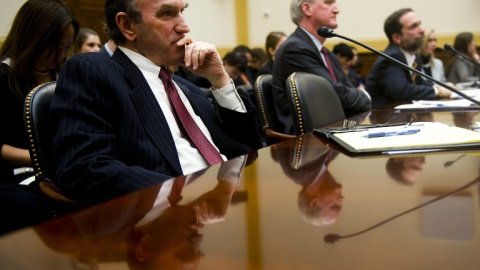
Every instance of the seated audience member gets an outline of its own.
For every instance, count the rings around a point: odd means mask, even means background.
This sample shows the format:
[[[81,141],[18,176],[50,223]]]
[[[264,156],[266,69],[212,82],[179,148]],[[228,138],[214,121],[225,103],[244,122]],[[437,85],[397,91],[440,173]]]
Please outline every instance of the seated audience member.
[[[90,28],[80,28],[76,37],[75,42],[75,54],[91,52],[96,52],[100,51],[101,47],[102,47],[98,33],[94,30]]]
[[[315,74],[323,77],[330,82],[337,93],[346,116],[349,117],[370,110],[371,106],[371,101],[366,91],[356,88],[347,78],[343,72],[339,61],[332,52],[326,49],[323,45],[325,38],[321,37],[317,34],[317,30],[321,27],[325,26],[335,30],[338,25],[336,20],[336,16],[339,12],[336,2],[327,0],[291,0],[290,13],[292,22],[296,24],[297,28],[279,48],[276,55],[273,71],[272,88],[275,100],[277,115],[280,123],[284,125],[283,130],[278,131],[290,134],[295,134],[293,122],[293,117],[288,99],[286,87],[286,80],[293,72],[305,72]]]
[[[372,67],[366,82],[366,88],[370,94],[373,108],[381,108],[396,102],[409,102],[412,100],[432,100],[438,97],[449,97],[451,93],[449,90],[437,85],[423,78],[419,75],[398,65],[383,57],[379,56]],[[409,8],[394,11],[385,21],[384,26],[384,30],[389,42],[389,44],[384,52],[387,55],[417,70],[421,70],[420,58],[415,55],[422,46],[424,37],[424,30],[421,25],[421,21],[413,10]]]
[[[248,64],[248,59],[243,54],[236,52],[228,52],[223,58],[223,64],[226,71],[230,77],[231,78],[235,81],[242,80],[241,78],[243,73],[247,70]]]
[[[420,52],[419,54],[421,58],[422,66],[422,71],[428,75],[441,82],[446,82],[445,72],[444,68],[443,63],[439,58],[435,58],[435,50],[437,47],[437,40],[436,35],[434,29],[430,29],[426,28],[425,31],[425,37],[423,42],[423,46],[420,48]]]
[[[252,52],[250,48],[248,46],[244,45],[238,45],[240,46],[236,46],[233,50],[234,53],[239,53],[245,56],[247,60],[247,66],[245,70],[241,73],[239,78],[235,80],[234,78],[234,80],[235,84],[240,85],[254,85],[256,77],[255,71],[253,70],[251,66],[252,58]]]
[[[359,77],[353,69],[352,67],[354,63],[358,58],[356,51],[356,49],[354,53],[354,48],[344,43],[339,43],[333,47],[332,51],[339,59],[343,69],[343,71],[352,84],[359,88],[364,89],[364,85],[359,82]]]
[[[117,46],[113,40],[109,38],[108,40],[102,47],[99,51],[99,53],[102,53],[106,55],[111,57],[113,54],[113,53],[117,47]]]
[[[456,84],[458,83],[474,81],[479,80],[480,76],[480,71],[471,62],[456,54],[452,52],[450,61],[448,63],[446,69],[447,77],[448,81]],[[475,62],[480,63],[478,56],[476,45],[473,34],[469,32],[464,32],[457,35],[454,42],[453,47],[459,52],[468,57]]]
[[[297,202],[301,218],[307,223],[315,226],[330,225],[336,221],[342,209],[342,205],[344,198],[342,195],[342,186],[329,171],[328,166],[339,153],[324,146],[316,139],[303,141],[299,144],[298,139],[289,141],[287,144],[281,144],[271,148],[273,157],[281,166],[284,173],[295,183],[301,186],[300,190],[297,197]],[[298,163],[290,157],[300,156]]]
[[[390,177],[394,180],[400,183],[408,185],[412,185],[416,182],[422,171],[425,163],[425,157],[399,157],[389,158],[386,164],[386,170]]]
[[[96,202],[150,186],[179,175],[187,175],[234,157],[247,153],[261,146],[255,110],[251,102],[238,95],[214,45],[199,41],[194,41],[186,35],[190,30],[184,16],[184,11],[188,5],[183,0],[107,0],[105,4],[106,27],[109,35],[118,46],[111,58],[101,54],[80,54],[68,60],[61,70],[51,108],[52,124],[55,128],[54,145],[57,177],[55,183],[67,197],[82,202]],[[209,80],[212,85],[212,93],[218,105],[216,112],[202,90],[190,84],[176,83],[171,80],[171,72],[167,67],[182,64],[194,73]]]
[[[275,58],[276,53],[280,45],[287,39],[287,35],[283,32],[277,31],[273,31],[268,34],[266,38],[265,49],[267,53],[269,60],[263,67],[258,70],[257,76],[267,74],[272,74],[273,69],[273,65]]]
[[[56,80],[59,69],[67,56],[74,41],[78,26],[77,22],[66,4],[60,0],[28,0],[21,7],[15,17],[10,30],[0,50],[0,116],[2,128],[0,135],[0,182],[17,183],[34,174],[28,148],[29,146],[23,116],[25,96],[38,85]]]
[[[256,78],[258,75],[258,71],[267,63],[268,59],[267,53],[261,48],[254,48],[251,50],[252,56],[252,58],[250,66],[253,72],[254,77]]]
[[[358,50],[354,47],[352,45],[353,58],[350,62],[348,67],[350,76],[354,78],[356,82],[354,85],[358,87],[363,87],[364,90],[364,84],[364,80],[365,79],[360,76],[363,65],[362,61],[359,59],[358,54]]]

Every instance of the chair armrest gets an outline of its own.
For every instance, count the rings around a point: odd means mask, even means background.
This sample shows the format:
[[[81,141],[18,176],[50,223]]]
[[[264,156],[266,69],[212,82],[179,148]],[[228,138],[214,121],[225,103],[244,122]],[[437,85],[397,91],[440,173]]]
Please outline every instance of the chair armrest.
[[[273,130],[269,128],[267,128],[264,130],[266,137],[266,141],[267,139],[268,144],[272,144],[287,140],[293,139],[297,137],[294,135],[287,134],[278,132]]]

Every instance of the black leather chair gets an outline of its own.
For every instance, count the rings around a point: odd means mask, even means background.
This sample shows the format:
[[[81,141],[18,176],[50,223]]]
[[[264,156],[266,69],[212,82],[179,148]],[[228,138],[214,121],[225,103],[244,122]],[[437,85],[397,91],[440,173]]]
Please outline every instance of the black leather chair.
[[[27,96],[25,100],[24,113],[24,117],[29,143],[29,149],[35,173],[35,181],[38,181],[41,190],[48,196],[53,199],[64,202],[74,202],[64,196],[59,189],[54,186],[52,182],[55,174],[55,168],[53,162],[53,137],[49,114],[50,106],[56,86],[56,82],[50,82],[38,86],[31,91]]]
[[[272,75],[268,74],[257,76],[253,93],[253,94],[258,112],[261,126],[264,132],[265,138],[268,145],[285,140],[294,138],[295,136],[278,132],[276,130],[277,122],[278,122],[275,109],[271,83]]]
[[[295,72],[288,77],[286,82],[287,94],[289,98],[291,108],[294,115],[294,122],[297,135],[301,135],[313,130],[315,128],[321,128],[345,119],[344,111],[338,96],[332,85],[324,78],[314,74],[299,72]]]

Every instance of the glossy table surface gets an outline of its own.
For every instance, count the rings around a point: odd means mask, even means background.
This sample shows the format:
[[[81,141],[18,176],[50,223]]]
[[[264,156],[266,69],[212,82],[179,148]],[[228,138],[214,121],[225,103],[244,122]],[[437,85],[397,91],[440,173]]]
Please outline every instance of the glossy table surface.
[[[38,225],[0,236],[0,264],[2,269],[261,269],[480,269],[480,152],[430,154],[425,156],[392,157],[388,156],[366,157],[350,157],[331,149],[312,132],[296,139],[260,149],[257,153],[213,166],[205,171],[188,177],[179,203],[168,203],[168,195],[180,190],[174,180]],[[466,126],[480,120],[476,112],[460,112],[458,117],[449,112],[415,113],[415,120],[433,121]],[[376,112],[366,118],[364,122],[378,122],[390,117],[392,113]],[[396,119],[409,119],[412,114],[401,114]]]

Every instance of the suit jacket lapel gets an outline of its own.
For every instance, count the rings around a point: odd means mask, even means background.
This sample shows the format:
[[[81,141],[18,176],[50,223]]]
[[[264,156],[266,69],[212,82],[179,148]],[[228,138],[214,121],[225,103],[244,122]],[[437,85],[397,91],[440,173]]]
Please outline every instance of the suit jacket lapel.
[[[313,51],[313,53],[314,51],[318,61],[327,69],[327,67],[326,67],[318,49],[314,42],[313,42],[311,38],[304,30],[299,27],[298,26],[294,33],[294,35],[296,35],[303,41],[305,45],[309,47],[309,49]]]
[[[161,109],[153,93],[138,67],[120,50],[116,50],[112,58],[119,63],[124,68],[125,76],[130,85],[131,89],[130,96],[133,103],[145,129],[158,149],[172,165],[179,174],[182,174],[182,171],[176,147],[167,122]]]

